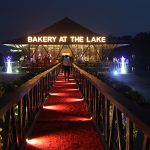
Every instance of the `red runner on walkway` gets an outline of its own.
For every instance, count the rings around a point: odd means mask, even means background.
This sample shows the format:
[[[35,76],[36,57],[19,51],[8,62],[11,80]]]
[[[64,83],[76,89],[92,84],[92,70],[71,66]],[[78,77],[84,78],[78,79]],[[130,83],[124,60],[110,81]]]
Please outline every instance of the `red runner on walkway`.
[[[39,115],[27,140],[26,143],[25,149],[28,150],[78,150],[103,150],[104,148],[102,142],[95,126],[93,122],[92,118],[89,113],[85,102],[72,75],[69,81],[64,81],[63,73],[60,73],[54,83],[49,96],[46,100],[44,104],[43,108]]]

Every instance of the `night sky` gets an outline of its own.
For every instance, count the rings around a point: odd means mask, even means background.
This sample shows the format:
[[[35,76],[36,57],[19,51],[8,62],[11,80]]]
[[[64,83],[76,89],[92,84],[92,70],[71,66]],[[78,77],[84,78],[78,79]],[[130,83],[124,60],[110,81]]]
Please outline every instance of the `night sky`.
[[[41,30],[66,17],[67,17],[96,32],[106,35],[120,36],[127,35],[134,35],[140,32],[145,32],[150,31],[150,0],[91,0],[0,0],[0,40],[4,40],[11,39],[24,35],[40,31]]]

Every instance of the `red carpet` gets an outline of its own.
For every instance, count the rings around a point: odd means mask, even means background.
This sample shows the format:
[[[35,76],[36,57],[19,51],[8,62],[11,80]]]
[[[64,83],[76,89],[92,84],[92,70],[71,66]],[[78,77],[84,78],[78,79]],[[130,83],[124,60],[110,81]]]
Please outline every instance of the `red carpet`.
[[[60,73],[54,84],[49,96],[45,102],[42,110],[39,115],[37,120],[26,142],[25,150],[30,150],[84,150],[102,150],[104,149],[99,135],[91,117],[88,112],[88,109],[84,100],[73,77],[70,78],[70,81],[64,81],[63,73]]]

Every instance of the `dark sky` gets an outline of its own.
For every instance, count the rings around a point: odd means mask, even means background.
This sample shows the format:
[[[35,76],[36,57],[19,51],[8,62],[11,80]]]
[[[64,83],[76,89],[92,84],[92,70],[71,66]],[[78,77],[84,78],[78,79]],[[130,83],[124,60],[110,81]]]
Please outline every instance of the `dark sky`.
[[[66,17],[68,17],[73,20],[93,30],[93,31],[107,35],[121,36],[124,35],[134,35],[140,32],[150,31],[150,0],[0,0],[0,40],[12,39],[23,35],[36,32]]]

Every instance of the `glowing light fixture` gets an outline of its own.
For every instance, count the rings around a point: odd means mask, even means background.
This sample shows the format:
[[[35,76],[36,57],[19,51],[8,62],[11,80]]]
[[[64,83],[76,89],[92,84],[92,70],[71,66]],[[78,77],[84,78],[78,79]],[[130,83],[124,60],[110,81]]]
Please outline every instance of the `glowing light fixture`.
[[[65,81],[61,81],[57,80],[59,81],[54,81],[57,82],[63,82]]]
[[[113,73],[116,77],[118,74],[119,74],[117,70],[114,70]]]
[[[7,73],[12,73],[12,68],[11,57],[9,56],[6,57],[7,63]]]
[[[30,139],[32,140],[26,139],[26,142],[29,144],[34,145],[38,143],[39,143],[37,139]]]
[[[51,92],[48,94],[55,96],[68,96],[68,93],[67,93],[63,92],[65,93],[61,92],[55,93]]]
[[[126,73],[125,64],[125,59],[122,55],[121,60],[121,74],[125,74]]]
[[[18,73],[19,73],[19,70],[17,68],[15,72]]]

